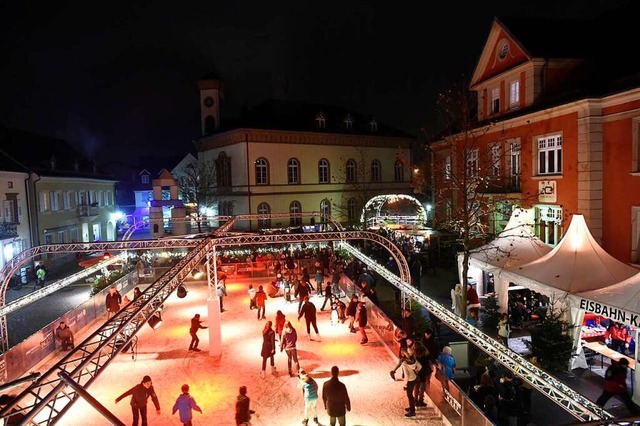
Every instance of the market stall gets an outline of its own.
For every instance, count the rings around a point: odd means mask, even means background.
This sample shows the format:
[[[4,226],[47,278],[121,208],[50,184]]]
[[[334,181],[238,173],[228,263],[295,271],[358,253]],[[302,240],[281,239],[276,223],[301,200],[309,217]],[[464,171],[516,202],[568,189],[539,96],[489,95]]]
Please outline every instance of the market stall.
[[[529,224],[530,220],[527,212],[519,208],[514,210],[505,228],[495,239],[481,247],[473,250],[470,254],[468,280],[477,283],[477,292],[481,296],[491,293],[496,294],[501,312],[507,312],[509,282],[501,277],[501,270],[525,264],[537,259],[551,251],[551,248],[535,236]],[[459,273],[462,273],[463,254],[458,254]]]

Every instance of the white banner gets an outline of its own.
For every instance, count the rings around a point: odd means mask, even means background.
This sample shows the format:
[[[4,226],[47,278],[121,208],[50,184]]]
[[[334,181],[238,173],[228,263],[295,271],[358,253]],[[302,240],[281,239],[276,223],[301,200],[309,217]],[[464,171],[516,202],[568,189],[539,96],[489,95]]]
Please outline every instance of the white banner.
[[[590,300],[581,298],[577,298],[579,308],[584,310],[601,316],[606,317],[618,322],[628,324],[636,327],[640,326],[639,321],[640,315],[629,312],[619,308],[614,307]]]

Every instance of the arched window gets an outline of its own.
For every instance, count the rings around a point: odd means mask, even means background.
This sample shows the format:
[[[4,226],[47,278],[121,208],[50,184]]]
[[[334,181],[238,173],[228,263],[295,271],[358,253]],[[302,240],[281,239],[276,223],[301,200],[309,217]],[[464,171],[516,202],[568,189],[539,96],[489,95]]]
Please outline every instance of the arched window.
[[[404,168],[402,162],[398,160],[396,160],[394,166],[394,179],[396,182],[400,182],[404,181]]]
[[[258,205],[257,209],[257,213],[260,215],[267,215],[271,213],[271,210],[269,204],[263,202]],[[269,218],[261,218],[258,220],[258,224],[259,228],[270,228],[271,226],[271,219]]]
[[[380,182],[381,180],[381,164],[379,160],[373,160],[371,164],[371,182]]]
[[[357,220],[357,203],[355,198],[350,198],[347,202],[347,208],[348,220],[351,224]]]
[[[289,207],[289,211],[291,215],[290,220],[290,225],[293,226],[300,226],[302,223],[302,219],[300,215],[302,212],[301,206],[300,202],[299,202],[295,200],[291,202]]]
[[[349,159],[346,163],[346,181],[350,183],[356,182],[357,170],[357,164],[355,160],[351,159]]]
[[[232,201],[220,201],[218,205],[218,210],[220,215],[227,216],[233,216],[234,204]]]
[[[352,130],[353,126],[353,120],[350,114],[347,114],[344,120],[345,129],[348,130]]]
[[[216,120],[214,116],[212,115],[207,115],[205,118],[204,122],[205,132],[206,135],[213,134],[216,129]]]
[[[326,222],[328,217],[331,215],[331,205],[329,200],[327,199],[323,199],[320,204],[320,210],[322,217],[322,222]]]
[[[318,163],[319,183],[330,183],[330,179],[329,175],[330,171],[329,166],[329,161],[325,159],[321,159]]]
[[[373,119],[368,123],[369,126],[369,130],[373,132],[376,132],[378,129],[378,124],[376,120],[374,119]]]
[[[218,185],[219,188],[226,188],[231,187],[231,160],[223,150],[218,156],[216,163],[216,169]]]
[[[256,185],[269,185],[269,169],[267,160],[263,158],[260,158],[255,161],[255,175]]]
[[[288,184],[300,184],[300,166],[298,160],[293,158],[288,161],[287,175],[288,179]]]
[[[316,127],[319,128],[326,128],[326,117],[323,112],[319,112],[316,116],[315,120],[316,122]]]

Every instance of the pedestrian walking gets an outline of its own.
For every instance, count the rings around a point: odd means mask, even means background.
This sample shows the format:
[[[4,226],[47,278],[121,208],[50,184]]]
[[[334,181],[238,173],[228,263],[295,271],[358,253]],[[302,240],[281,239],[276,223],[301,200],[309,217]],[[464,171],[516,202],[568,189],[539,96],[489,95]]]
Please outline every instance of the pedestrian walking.
[[[358,297],[355,295],[353,295],[350,302],[349,303],[346,310],[346,314],[349,318],[349,328],[351,333],[356,333],[356,331],[354,327],[355,319],[356,312],[358,303]]]
[[[147,375],[143,377],[143,378],[141,383],[136,385],[115,399],[116,404],[121,400],[127,396],[131,396],[131,399],[130,403],[133,417],[132,426],[138,426],[139,419],[141,421],[141,426],[148,426],[147,419],[147,401],[150,396],[156,409],[157,416],[161,413],[159,401],[152,384],[152,379]]]
[[[248,290],[250,305],[250,310],[257,309],[256,300],[256,295],[257,291],[255,289],[252,284],[249,284]]]
[[[442,383],[443,389],[448,389],[448,380],[452,379],[455,373],[456,368],[456,364],[455,359],[449,346],[446,346],[442,348],[442,353],[438,356],[437,361],[437,372],[438,376]]]
[[[224,312],[223,301],[224,297],[228,296],[227,295],[225,280],[224,278],[222,279],[218,279],[217,285],[216,286],[217,294],[219,298],[220,304],[220,312]]]
[[[66,351],[70,350],[74,348],[74,337],[72,331],[68,327],[64,321],[61,321],[56,329],[55,334],[56,338],[60,344],[61,350]]]
[[[416,404],[415,398],[414,396],[415,388],[419,381],[418,374],[422,367],[413,355],[409,354],[406,349],[402,351],[402,368],[406,383],[406,393],[409,405],[409,407],[405,408],[405,417],[413,417],[417,414],[415,412]]]
[[[299,375],[299,387],[302,391],[305,402],[304,411],[304,417],[302,422],[303,426],[308,425],[309,418],[312,417],[316,425],[320,424],[318,420],[317,411],[318,390],[318,386],[315,380],[308,375],[304,370],[300,370]]]
[[[608,400],[614,396],[618,396],[624,403],[633,416],[640,414],[640,408],[633,401],[628,391],[626,382],[628,373],[629,362],[627,358],[622,358],[618,361],[612,360],[611,364],[607,369],[605,373],[605,383],[603,391],[596,402],[600,407],[604,407]]]
[[[201,352],[201,351],[198,347],[199,339],[196,332],[200,329],[207,329],[208,327],[201,325],[200,314],[195,314],[191,321],[191,325],[189,331],[191,337],[191,341],[189,347],[189,351]]]
[[[429,357],[429,353],[425,346],[420,342],[415,342],[414,345],[415,350],[414,353],[416,360],[421,366],[421,368],[418,373],[418,382],[414,389],[415,407],[427,407],[427,403],[425,401],[425,395],[430,385],[430,379],[432,372],[432,368]]]
[[[122,302],[122,297],[115,286],[111,286],[106,296],[105,300],[105,304],[108,315],[108,319],[112,318],[120,309]]]
[[[317,325],[317,310],[314,304],[309,300],[309,296],[305,296],[303,303],[298,315],[298,322],[303,315],[305,318],[307,333],[307,339],[312,340],[310,334],[312,326],[317,336],[318,341],[321,341]]]
[[[508,313],[503,313],[500,318],[497,328],[498,328],[498,335],[502,343],[508,348],[509,337],[511,330],[509,322]]]
[[[258,320],[267,318],[265,316],[266,303],[267,297],[262,285],[260,285],[256,293],[255,300],[257,308],[257,318]]]
[[[286,319],[285,315],[283,314],[281,310],[278,310],[276,314],[275,321],[275,332],[279,342],[281,341],[282,334],[284,326]]]
[[[235,420],[237,426],[246,426],[250,425],[251,414],[255,414],[255,411],[250,409],[250,399],[247,395],[247,386],[240,386],[239,391],[239,395],[237,396],[236,403]]]
[[[323,384],[322,395],[323,403],[329,417],[330,426],[335,426],[336,421],[342,426],[346,426],[346,412],[351,410],[351,404],[346,386],[338,380],[339,370],[338,366],[333,366],[331,369],[331,378]]]
[[[202,410],[197,404],[195,400],[189,393],[189,389],[190,389],[188,384],[183,384],[181,388],[182,393],[178,397],[175,402],[172,411],[172,415],[179,411],[179,417],[184,426],[192,426],[193,410],[200,412],[202,415]]]
[[[364,344],[368,343],[368,338],[366,332],[366,328],[368,320],[367,317],[367,312],[365,303],[361,301],[362,302],[358,302],[355,316],[361,336],[360,344]]]
[[[42,265],[38,265],[38,267],[36,267],[36,271],[37,283],[41,288],[43,288],[45,284],[46,271],[44,267]]]
[[[296,344],[297,344],[297,333],[295,329],[287,319],[284,326],[283,331],[281,338],[280,347],[281,352],[286,350],[287,358],[288,371],[290,377],[295,377],[292,369],[292,364],[295,364],[296,375],[300,367],[299,366]]]
[[[274,361],[274,356],[276,348],[275,341],[275,332],[272,327],[272,321],[267,321],[264,328],[262,333],[263,339],[262,347],[261,351],[262,361],[262,367],[260,375],[261,379],[265,377],[266,364],[268,359],[270,360],[271,369],[273,374],[277,373]]]

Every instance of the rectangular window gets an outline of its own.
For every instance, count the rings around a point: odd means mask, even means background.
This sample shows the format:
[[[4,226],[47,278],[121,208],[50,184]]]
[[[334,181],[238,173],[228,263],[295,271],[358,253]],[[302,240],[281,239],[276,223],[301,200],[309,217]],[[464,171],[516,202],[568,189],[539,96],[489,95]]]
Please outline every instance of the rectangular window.
[[[56,242],[61,244],[66,242],[65,239],[65,232],[63,231],[59,231],[57,235],[57,240]]]
[[[108,206],[112,205],[112,192],[110,191],[105,191],[104,195],[105,197],[105,205]]]
[[[70,210],[71,208],[71,193],[68,191],[67,191],[63,193],[63,209],[66,210]]]
[[[444,179],[446,180],[450,180],[452,175],[452,166],[451,157],[452,156],[448,155],[445,157],[444,164]]]
[[[479,167],[479,154],[478,149],[471,149],[466,151],[466,167],[467,177],[474,177],[478,175]]]
[[[562,237],[562,208],[553,206],[537,206],[535,209],[535,232],[536,236],[549,245],[554,246],[559,242]]]
[[[509,163],[510,169],[511,189],[514,191],[519,191],[520,189],[521,160],[521,151],[520,142],[519,141],[515,142],[510,142],[510,154]]]
[[[50,210],[50,196],[48,191],[40,191],[39,194],[39,211],[41,212],[45,212]]]
[[[13,200],[6,200],[2,203],[4,203],[4,222],[9,223],[13,223],[15,222],[14,213],[14,209]]]
[[[141,183],[146,184],[148,184],[150,179],[149,180],[149,175],[145,174],[144,174],[142,175],[141,176]]]
[[[18,199],[17,201],[18,223],[22,223],[23,221],[23,211],[21,203],[22,202]]]
[[[548,137],[538,138],[538,175],[561,174],[562,172],[562,135],[554,135]]]
[[[60,210],[60,199],[61,193],[57,191],[55,192],[50,193],[50,199],[51,197],[50,203],[51,209],[52,211],[56,211]]]
[[[76,228],[74,228],[69,230],[69,234],[70,242],[78,242],[78,229]]]
[[[514,81],[510,83],[510,88],[509,105],[510,109],[514,109],[519,107],[520,101],[520,86],[519,81]]]
[[[496,88],[491,90],[491,114],[498,114],[500,111],[500,88]]]

